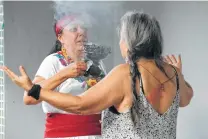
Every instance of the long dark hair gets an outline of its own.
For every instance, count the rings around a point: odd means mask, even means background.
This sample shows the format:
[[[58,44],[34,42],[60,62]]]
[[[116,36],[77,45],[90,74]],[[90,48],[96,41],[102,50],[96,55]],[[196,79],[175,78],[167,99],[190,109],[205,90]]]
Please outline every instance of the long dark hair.
[[[60,41],[56,38],[56,41],[49,54],[48,55],[55,53],[61,50],[62,45]],[[56,25],[57,21],[56,23],[55,21],[54,25],[53,29],[54,27],[54,31],[56,34]],[[62,34],[62,31],[59,33]]]
[[[128,46],[128,58],[130,66],[130,70],[132,89],[134,97],[134,103],[137,98],[136,84],[136,80],[137,76],[140,80],[141,75],[138,69],[137,64],[137,63],[142,57],[148,59],[154,59],[156,64],[159,69],[167,75],[163,67],[162,53],[163,47],[163,40],[161,31],[159,23],[154,17],[144,13],[134,11],[132,12],[127,12],[121,19],[121,25],[120,29],[121,39],[124,39]],[[118,114],[119,113],[114,110],[116,109],[111,107],[110,110],[114,113]],[[133,118],[138,117],[136,113],[133,113]]]

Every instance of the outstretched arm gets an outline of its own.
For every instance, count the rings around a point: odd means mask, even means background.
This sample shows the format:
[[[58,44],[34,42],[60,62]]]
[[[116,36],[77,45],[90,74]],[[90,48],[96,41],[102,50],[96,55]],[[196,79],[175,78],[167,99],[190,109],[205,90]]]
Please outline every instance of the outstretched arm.
[[[67,77],[62,74],[64,73],[60,72],[58,73],[52,77],[48,79],[46,79],[42,77],[39,76],[35,77],[34,81],[33,79],[33,84],[40,84],[42,88],[49,89],[49,90],[53,90],[66,80],[67,80]],[[26,105],[34,105],[40,103],[42,100],[41,99],[37,100],[33,98],[30,96],[28,96],[28,92],[26,91],[24,91],[24,95],[23,100]]]
[[[49,90],[53,90],[62,83],[66,80],[70,78],[72,78],[83,75],[86,69],[86,63],[82,62],[78,62],[71,64],[65,68],[61,70],[53,76],[47,79],[44,79],[46,78],[40,76],[36,76],[34,80],[33,81],[34,84],[40,84],[42,88],[49,89]],[[24,95],[23,100],[26,105],[34,105],[40,103],[42,101],[41,99],[37,100],[33,98],[30,96],[28,96],[28,92],[26,91],[24,91]],[[10,72],[11,75],[14,75],[14,73]],[[50,72],[49,70],[48,72]]]
[[[79,114],[88,114],[97,113],[113,105],[116,105],[121,103],[124,97],[123,85],[124,87],[123,81],[122,66],[118,66],[112,70],[106,77],[95,85],[79,96],[74,96],[70,94],[65,94],[58,92],[50,91],[52,90],[42,88],[40,92],[40,99],[47,102],[52,105],[58,108],[68,112]],[[19,86],[23,88],[27,91],[31,89],[33,85],[23,68],[20,68],[20,73],[21,71],[22,76],[18,76],[25,79],[23,80],[15,80],[15,83]],[[14,81],[14,77],[13,77],[8,74],[10,78]],[[11,70],[7,69],[7,71],[11,72]]]

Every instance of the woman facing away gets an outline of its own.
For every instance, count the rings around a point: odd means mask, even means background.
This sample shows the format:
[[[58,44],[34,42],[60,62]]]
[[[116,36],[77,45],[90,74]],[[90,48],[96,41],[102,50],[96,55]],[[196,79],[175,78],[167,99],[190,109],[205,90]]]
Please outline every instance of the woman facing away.
[[[64,94],[59,92],[44,88],[39,85],[33,84],[22,66],[20,68],[21,76],[18,76],[6,67],[1,67],[13,81],[28,92],[28,95],[38,100],[42,100],[58,108],[68,112],[85,115],[97,113],[105,109],[102,124],[102,138],[107,139],[162,139],[175,139],[176,135],[177,119],[179,107],[184,107],[189,104],[193,95],[193,91],[191,87],[184,79],[182,72],[180,56],[177,62],[174,56],[168,56],[165,63],[162,57],[162,52],[163,48],[162,43],[162,35],[158,21],[153,17],[147,14],[138,12],[128,12],[121,18],[120,41],[120,47],[122,55],[128,63],[118,65],[103,79],[94,86],[78,96],[71,94]],[[66,78],[69,76],[68,69],[66,67],[62,75]]]
[[[84,92],[96,82],[98,78],[92,75],[92,79],[84,76],[84,74],[87,69],[87,64],[82,60],[84,55],[83,46],[87,39],[87,32],[85,24],[82,20],[81,15],[73,15],[63,16],[55,23],[54,28],[57,37],[56,44],[51,53],[51,54],[46,57],[41,64],[35,76],[33,83],[41,84],[42,87],[52,90],[64,93],[65,94],[70,93],[74,95],[78,95]],[[27,95],[25,91],[24,100],[25,105],[34,105],[42,102],[42,106],[43,110],[46,115],[45,132],[44,137],[48,139],[56,138],[83,139],[95,139],[101,135],[101,122],[100,124],[101,117],[100,113],[89,115],[78,115],[56,108],[49,103],[41,99],[37,100],[32,97]],[[65,68],[69,76],[66,78],[61,74],[65,72]],[[100,63],[100,69],[105,73],[102,63]]]

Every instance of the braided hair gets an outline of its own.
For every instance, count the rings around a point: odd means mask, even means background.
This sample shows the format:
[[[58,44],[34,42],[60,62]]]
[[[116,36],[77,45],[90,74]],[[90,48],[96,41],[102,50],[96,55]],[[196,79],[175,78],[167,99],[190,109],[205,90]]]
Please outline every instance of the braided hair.
[[[138,118],[138,114],[137,113],[133,107],[138,104],[137,102],[138,97],[136,89],[136,80],[137,78],[141,79],[141,75],[139,71],[137,66],[137,62],[142,58],[150,59],[154,59],[157,67],[163,72],[164,72],[167,77],[167,75],[163,67],[162,53],[163,43],[162,35],[159,23],[154,17],[149,15],[149,14],[144,13],[135,11],[130,11],[125,14],[121,19],[121,27],[120,31],[121,39],[122,39],[127,43],[128,49],[128,62],[130,66],[131,83],[133,95],[134,97],[132,110],[132,117],[134,121]],[[111,106],[110,111],[114,113],[119,114],[116,110],[116,109],[112,107]]]

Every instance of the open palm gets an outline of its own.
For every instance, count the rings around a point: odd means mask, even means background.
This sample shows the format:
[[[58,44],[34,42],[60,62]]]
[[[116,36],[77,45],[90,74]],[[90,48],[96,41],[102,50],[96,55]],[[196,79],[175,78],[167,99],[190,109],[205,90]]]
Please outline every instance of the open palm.
[[[176,67],[182,72],[182,65],[181,54],[180,56],[179,54],[177,59],[175,55],[168,55],[164,57],[165,62],[166,62]]]
[[[11,71],[8,67],[4,66],[0,67],[0,69],[1,69],[5,71],[5,72],[12,81],[17,85],[27,91],[28,91],[32,88],[32,84],[33,85],[31,80],[27,74],[24,68],[25,67],[20,66],[19,68],[20,74],[21,72],[21,76],[16,75],[15,73]]]

